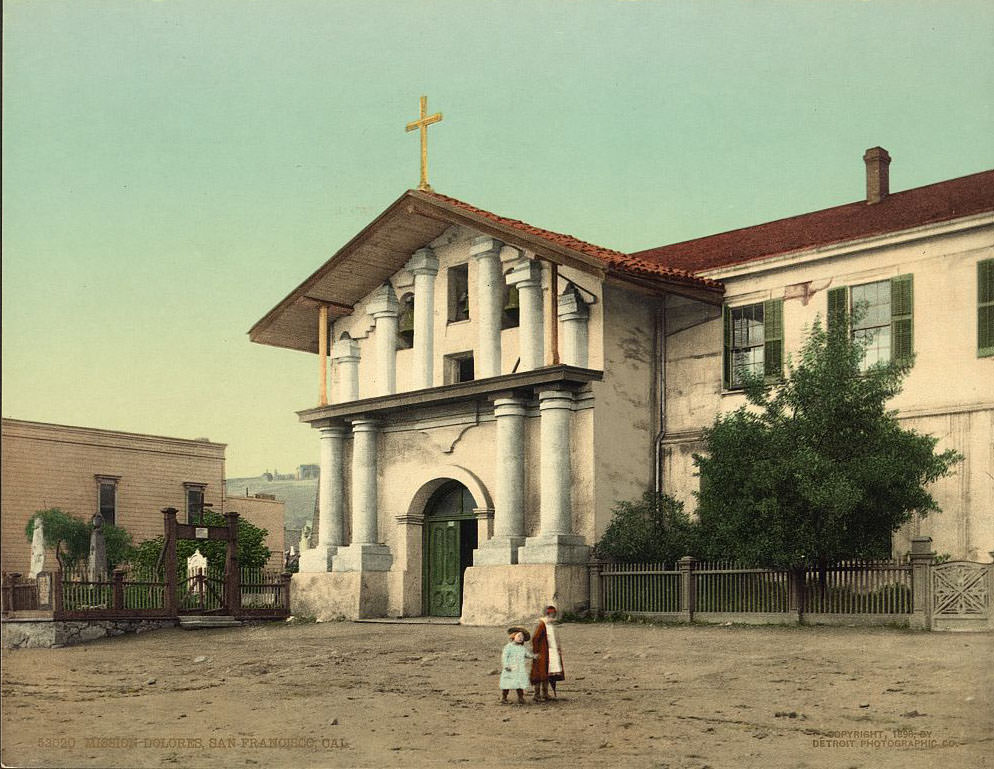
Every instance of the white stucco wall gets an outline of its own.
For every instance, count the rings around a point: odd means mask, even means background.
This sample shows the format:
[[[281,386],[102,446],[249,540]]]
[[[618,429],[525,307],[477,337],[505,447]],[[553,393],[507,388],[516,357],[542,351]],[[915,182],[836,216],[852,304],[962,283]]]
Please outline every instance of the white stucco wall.
[[[858,285],[913,274],[915,364],[893,406],[906,426],[939,436],[941,448],[953,447],[969,457],[952,475],[931,489],[944,512],[905,530],[895,539],[895,550],[902,553],[912,532],[933,537],[935,549],[953,556],[986,559],[987,551],[994,549],[994,433],[991,426],[994,413],[994,358],[977,358],[977,262],[994,256],[994,224],[958,228],[949,224],[921,231],[914,236],[890,236],[844,248],[829,249],[761,265],[754,264],[708,274],[725,282],[727,305],[737,306],[784,298],[785,355],[797,354],[815,317],[825,318],[827,288]],[[700,449],[699,432],[720,412],[730,412],[744,403],[742,393],[722,391],[722,328],[719,314],[709,320],[702,308],[676,302],[667,316],[667,439],[664,460],[665,488],[694,509],[693,493],[698,487],[690,454]]]

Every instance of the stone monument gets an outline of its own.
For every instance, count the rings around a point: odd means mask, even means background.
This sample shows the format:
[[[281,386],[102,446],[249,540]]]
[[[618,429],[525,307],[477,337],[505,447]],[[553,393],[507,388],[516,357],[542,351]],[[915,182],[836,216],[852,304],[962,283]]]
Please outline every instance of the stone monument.
[[[91,534],[87,576],[89,581],[98,581],[106,579],[107,570],[106,546],[102,527],[105,521],[99,512],[92,517],[93,530]]]
[[[43,526],[42,518],[36,517],[32,536],[30,568],[28,578],[35,578],[41,572],[45,570],[45,548]]]

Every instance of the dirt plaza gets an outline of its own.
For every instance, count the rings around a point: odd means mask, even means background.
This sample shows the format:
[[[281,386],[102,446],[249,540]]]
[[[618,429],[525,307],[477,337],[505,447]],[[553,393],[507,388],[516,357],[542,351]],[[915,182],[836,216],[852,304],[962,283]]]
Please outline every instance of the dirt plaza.
[[[3,765],[40,767],[279,767],[614,766],[683,769],[710,767],[994,767],[994,634],[913,632],[887,628],[802,628],[564,623],[560,629],[567,678],[555,703],[499,704],[496,670],[505,637],[502,628],[344,622],[270,625],[203,631],[165,630],[60,649],[28,649],[3,652]]]

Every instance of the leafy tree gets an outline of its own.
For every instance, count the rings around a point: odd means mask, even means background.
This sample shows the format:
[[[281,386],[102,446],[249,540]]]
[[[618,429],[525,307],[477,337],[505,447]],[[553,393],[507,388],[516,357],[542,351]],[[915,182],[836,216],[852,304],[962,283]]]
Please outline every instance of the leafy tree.
[[[613,517],[604,535],[595,548],[596,557],[625,562],[674,562],[683,556],[697,553],[700,549],[699,528],[684,511],[683,503],[665,494],[646,492],[639,501],[618,501],[612,512]]]
[[[28,521],[25,531],[28,541],[32,541],[36,519],[41,518],[43,525],[43,534],[46,547],[54,548],[61,542],[60,552],[66,567],[86,562],[89,556],[90,541],[92,529],[91,522],[71,515],[57,508],[50,509],[35,512]],[[109,569],[129,560],[133,554],[132,536],[123,528],[105,523],[102,527],[105,542],[107,559]]]
[[[937,438],[901,428],[894,413],[885,406],[900,390],[912,362],[862,367],[865,344],[851,337],[847,317],[826,331],[817,318],[807,337],[796,366],[789,362],[786,380],[771,388],[758,379],[749,380],[745,389],[748,404],[729,414],[720,415],[704,435],[705,453],[693,457],[700,473],[699,518],[713,558],[716,554],[757,564],[788,568],[843,559],[889,557],[891,535],[917,512],[921,517],[940,510],[926,486],[947,474],[962,457],[953,450],[935,453]]]
[[[260,568],[269,560],[271,550],[263,544],[269,530],[259,528],[241,516],[238,522],[238,543],[237,554],[240,568]],[[186,561],[198,548],[208,561],[208,569],[222,571],[226,561],[227,543],[219,540],[188,540],[182,539],[177,541],[177,564],[181,571],[185,573]],[[131,563],[146,570],[153,568],[157,565],[164,543],[164,536],[144,541],[137,545]],[[227,520],[222,513],[204,510],[203,526],[227,526]]]

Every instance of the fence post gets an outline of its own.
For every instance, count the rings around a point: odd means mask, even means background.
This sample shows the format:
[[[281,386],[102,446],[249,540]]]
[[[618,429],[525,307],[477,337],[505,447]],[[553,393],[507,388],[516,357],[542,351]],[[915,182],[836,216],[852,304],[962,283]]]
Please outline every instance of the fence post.
[[[687,555],[678,560],[677,566],[680,573],[681,609],[684,621],[691,622],[696,609],[696,581],[694,573],[695,566],[697,561],[694,557]]]
[[[63,573],[61,567],[54,572],[52,580],[52,602],[53,618],[59,619],[63,609]]]
[[[913,537],[911,541],[911,551],[909,555],[912,571],[912,615],[909,623],[912,628],[925,629],[931,629],[930,571],[934,562],[935,554],[932,550],[932,537]]]
[[[589,606],[591,615],[595,618],[599,617],[602,609],[601,578],[602,563],[598,560],[594,559],[588,563],[589,585]]]
[[[808,566],[793,566],[787,569],[788,581],[788,613],[795,614],[796,624],[803,624],[806,607],[807,578]]]
[[[177,577],[177,564],[176,519],[177,509],[169,507],[161,510],[164,517],[164,532],[165,536],[164,549],[164,567],[165,571],[164,578],[165,584],[164,607],[168,616],[178,616]]]
[[[227,520],[228,534],[226,555],[225,578],[226,603],[231,616],[239,616],[241,608],[240,569],[237,555],[238,535],[238,520],[240,515],[236,512],[230,511],[223,514]]]
[[[16,584],[19,577],[19,573],[3,573],[2,580],[2,613],[5,615],[10,613],[14,608],[14,599],[16,588]]]
[[[289,614],[290,610],[290,595],[292,575],[289,571],[283,571],[280,576],[282,584],[282,593],[281,595],[283,607]]]
[[[112,603],[111,607],[115,610],[123,610],[124,606],[124,579],[125,573],[123,569],[115,568],[112,574]]]

